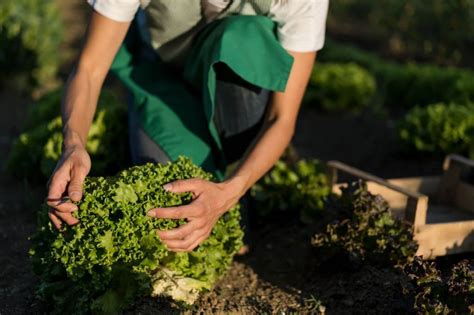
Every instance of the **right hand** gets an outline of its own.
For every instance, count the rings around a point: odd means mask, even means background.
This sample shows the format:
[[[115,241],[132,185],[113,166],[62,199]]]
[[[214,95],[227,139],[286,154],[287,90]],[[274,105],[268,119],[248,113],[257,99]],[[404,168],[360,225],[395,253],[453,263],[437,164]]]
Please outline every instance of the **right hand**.
[[[77,224],[80,221],[71,214],[79,208],[71,202],[78,202],[82,197],[82,186],[85,179],[91,168],[91,160],[89,155],[83,146],[78,145],[69,148],[65,148],[59,161],[48,183],[48,190],[47,203],[50,208],[48,214],[49,217],[56,228],[60,229],[63,221],[69,225]]]

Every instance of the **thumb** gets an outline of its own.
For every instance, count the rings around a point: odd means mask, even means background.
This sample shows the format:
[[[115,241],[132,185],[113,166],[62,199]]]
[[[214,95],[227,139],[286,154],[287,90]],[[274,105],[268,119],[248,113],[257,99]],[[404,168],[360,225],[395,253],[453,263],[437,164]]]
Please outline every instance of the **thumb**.
[[[75,202],[79,201],[82,197],[82,188],[84,180],[87,175],[87,171],[85,167],[74,167],[71,173],[71,178],[70,182],[68,186],[68,195],[71,200]]]
[[[47,195],[48,204],[53,207],[60,201],[63,195],[66,190],[69,175],[62,169],[59,169],[53,174],[47,184],[48,188],[48,197]]]
[[[186,179],[184,180],[179,180],[165,184],[163,187],[165,190],[171,192],[176,193],[193,192],[195,195],[198,189],[199,189],[201,180],[199,179]]]

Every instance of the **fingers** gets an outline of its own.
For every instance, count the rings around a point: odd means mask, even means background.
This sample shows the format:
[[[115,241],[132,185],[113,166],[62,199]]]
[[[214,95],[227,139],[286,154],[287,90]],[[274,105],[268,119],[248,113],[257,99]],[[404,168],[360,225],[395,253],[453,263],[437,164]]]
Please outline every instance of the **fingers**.
[[[201,229],[203,226],[196,220],[194,220],[175,229],[164,231],[157,231],[157,233],[162,241],[173,240],[183,240],[195,231]]]
[[[162,242],[167,246],[170,251],[179,252],[187,252],[191,251],[195,248],[201,243],[209,236],[209,232],[206,230],[196,230],[188,237],[182,240],[167,240]]]
[[[71,213],[65,212],[54,211],[54,215],[64,222],[69,225],[74,225],[78,223],[79,223],[79,220],[77,218],[73,217]]]
[[[60,168],[55,172],[51,178],[49,185],[48,190],[47,202],[48,206],[52,208],[49,213],[49,216],[53,223],[57,228],[60,228],[62,222],[56,222],[62,218],[61,213],[69,213],[69,215],[66,215],[64,222],[73,224],[77,224],[77,219],[73,218],[70,214],[72,212],[77,210],[77,206],[69,202],[67,198],[63,198],[67,185],[69,178],[67,173],[64,168]]]
[[[69,213],[77,210],[77,206],[69,202],[67,198],[63,198],[66,188],[68,181],[68,177],[67,173],[60,169],[51,177],[48,189],[48,194],[46,202],[48,206],[59,212]],[[58,215],[55,215],[54,218],[58,219]]]
[[[69,172],[69,168],[63,164],[53,175],[50,180],[48,190],[47,203],[50,208],[48,215],[56,229],[61,229],[62,221],[69,225],[74,225],[80,221],[73,217],[71,213],[77,210],[77,206],[70,202],[68,198],[64,198],[70,177]]]
[[[73,225],[78,224],[79,220],[73,217],[71,213],[61,212],[56,211],[55,212],[53,208],[50,208],[48,212],[48,216],[52,222],[56,229],[60,229],[62,225],[62,221],[69,225]]]
[[[48,212],[48,216],[52,222],[55,227],[55,228],[59,230],[61,228],[62,224],[61,220],[53,213],[52,209],[51,208]]]
[[[57,170],[51,178],[49,183],[48,190],[47,202],[50,207],[55,207],[62,198],[66,189],[69,179],[69,174],[61,169]]]
[[[84,148],[77,147],[67,151],[63,151],[62,156],[51,177],[48,183],[48,194],[46,202],[50,208],[48,215],[55,227],[60,228],[63,222],[72,225],[76,224],[80,221],[71,214],[79,208],[72,202],[79,202],[82,196],[82,186],[86,176],[90,168],[90,159]]]
[[[197,193],[200,189],[200,188],[203,184],[204,181],[201,179],[195,178],[193,179],[179,180],[165,184],[163,187],[166,190],[170,192],[176,193],[191,192],[195,194],[193,195],[197,195]]]
[[[203,241],[210,235],[210,228],[206,226],[205,221],[199,220],[193,220],[188,223],[177,228],[172,230],[166,231],[157,231],[161,241],[165,244],[170,251],[181,252],[187,251],[191,251]]]
[[[148,216],[156,218],[169,219],[183,219],[197,216],[202,213],[197,206],[192,203],[187,205],[181,206],[162,208],[157,208],[149,210],[147,213]]]
[[[188,252],[193,250],[197,247],[204,241],[209,237],[209,235],[205,235],[199,238],[187,248],[183,249],[177,249],[173,251],[177,252]]]
[[[61,212],[73,212],[79,209],[78,208],[74,203],[69,202],[69,198],[52,199],[47,198],[47,204],[55,210]]]
[[[68,196],[70,197],[72,201],[77,202],[82,198],[82,189],[83,183],[87,175],[87,170],[85,167],[79,166],[75,166],[71,171],[71,180],[68,186]]]

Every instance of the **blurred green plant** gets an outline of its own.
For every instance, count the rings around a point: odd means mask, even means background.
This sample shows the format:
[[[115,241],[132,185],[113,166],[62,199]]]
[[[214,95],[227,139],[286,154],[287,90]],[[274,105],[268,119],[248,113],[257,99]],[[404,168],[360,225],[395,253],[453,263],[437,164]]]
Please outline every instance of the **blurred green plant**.
[[[436,267],[435,263],[424,261],[418,255],[410,263],[406,264],[403,268],[404,273],[410,278],[412,287],[403,287],[404,293],[414,296],[414,307],[418,314],[471,314],[474,310],[474,261],[464,260],[454,265],[451,270],[448,281],[442,278],[442,274]]]
[[[325,64],[317,63],[313,70],[305,97],[305,102],[310,103],[315,102],[328,112],[339,112],[343,111],[358,112],[369,104],[375,92],[376,85],[374,77],[365,69],[358,65],[353,63],[341,64],[333,64],[331,63]]]
[[[61,57],[59,47],[62,37],[63,26],[57,6],[57,2],[52,0],[1,0],[0,5],[0,66],[1,70],[0,81],[15,81],[15,88],[26,88],[46,85],[55,79],[58,67],[61,61]]]
[[[458,153],[474,158],[474,104],[467,105],[438,103],[430,105],[424,108],[416,107],[410,110],[402,120],[398,124],[398,135],[407,150],[413,150],[438,154]]]
[[[43,181],[49,177],[61,155],[62,147],[62,124],[60,114],[60,107],[62,91],[59,90],[46,95],[30,108],[27,114],[24,130],[14,142],[7,159],[6,166],[7,172],[19,178],[27,178],[34,181]],[[95,116],[89,132],[86,148],[93,161],[90,175],[110,175],[125,167],[128,159],[127,137],[127,128],[126,107],[112,91],[103,88]]]
[[[430,65],[416,64],[400,64],[384,60],[376,55],[349,45],[340,44],[333,41],[328,41],[325,49],[321,51],[319,58],[322,62],[332,62],[336,63],[353,62],[368,70],[376,78],[377,86],[377,94],[375,98],[380,104],[396,109],[410,108],[416,105],[423,106],[438,102],[474,102],[474,72],[468,70]]]
[[[251,192],[251,196],[256,200],[256,209],[261,216],[269,215],[277,211],[298,211],[300,216],[303,221],[311,220],[323,210],[325,200],[331,191],[327,181],[324,164],[316,160],[301,160],[295,163],[287,163],[280,160],[275,165],[269,172],[252,187]]]
[[[469,57],[473,54],[474,32],[474,0],[434,0],[430,1],[418,0],[382,0],[378,1],[366,0],[339,0],[331,3],[331,8],[329,18],[329,29],[339,31],[356,39],[380,43],[380,46],[387,47],[396,54],[412,56],[440,64],[459,65],[470,62]],[[360,27],[348,27],[351,25],[357,25]]]
[[[338,220],[327,225],[325,231],[317,234],[312,238],[312,244],[315,248],[318,257],[323,261],[335,261],[339,264],[343,262],[351,266],[358,266],[365,262],[372,264],[384,266],[401,265],[413,257],[418,247],[417,243],[413,239],[412,226],[393,217],[390,211],[388,204],[381,196],[373,195],[368,191],[366,183],[361,181],[351,182],[348,187],[341,187],[342,192],[341,196],[331,196],[325,206],[325,211],[336,215]]]

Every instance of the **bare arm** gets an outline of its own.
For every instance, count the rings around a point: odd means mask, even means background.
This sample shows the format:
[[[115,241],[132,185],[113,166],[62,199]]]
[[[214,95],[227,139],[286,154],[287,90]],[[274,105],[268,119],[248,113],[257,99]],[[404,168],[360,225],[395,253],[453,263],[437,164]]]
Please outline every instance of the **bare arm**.
[[[273,94],[263,130],[251,146],[237,169],[232,176],[222,183],[214,183],[196,179],[176,181],[165,186],[165,189],[175,192],[193,191],[195,198],[191,204],[183,206],[168,208],[159,208],[150,210],[149,215],[158,218],[186,218],[188,223],[174,230],[157,232],[161,239],[171,251],[188,251],[192,250],[209,236],[213,227],[220,216],[233,206],[248,189],[274,165],[288,145],[294,133],[298,111],[303,97],[316,56],[316,52],[304,53],[289,52],[294,58],[294,62],[285,92],[278,92]]]
[[[91,18],[84,45],[81,52],[76,69],[72,72],[68,81],[65,98],[62,107],[62,118],[63,116],[65,146],[78,144],[85,145],[89,128],[91,124],[102,85],[114,58],[119,48],[123,41],[130,24],[130,22],[116,22],[94,11]]]
[[[289,52],[294,58],[294,63],[289,78],[285,92],[274,92],[272,98],[264,127],[261,133],[244,158],[234,173],[227,181],[227,185],[231,186],[242,195],[275,164],[289,144],[294,133],[297,117],[302,99],[306,89],[316,56],[316,52],[304,53]]]
[[[72,72],[67,83],[66,91],[62,104],[63,136],[64,140],[62,155],[50,179],[48,195],[48,204],[51,208],[49,215],[55,226],[59,228],[62,220],[71,225],[78,222],[70,213],[76,210],[76,206],[70,202],[61,202],[62,197],[68,196],[72,201],[79,201],[82,196],[82,184],[90,169],[91,161],[85,148],[88,132],[95,112],[98,99],[102,85],[111,65],[112,61],[124,39],[131,22],[116,22],[96,12],[93,12],[80,56],[76,67]]]

